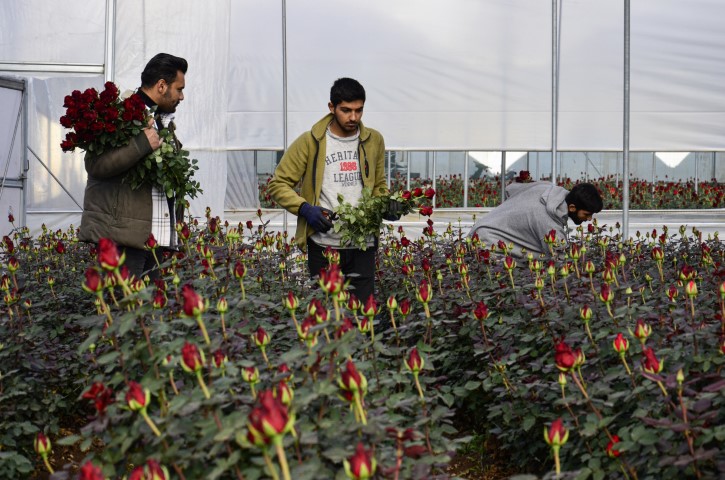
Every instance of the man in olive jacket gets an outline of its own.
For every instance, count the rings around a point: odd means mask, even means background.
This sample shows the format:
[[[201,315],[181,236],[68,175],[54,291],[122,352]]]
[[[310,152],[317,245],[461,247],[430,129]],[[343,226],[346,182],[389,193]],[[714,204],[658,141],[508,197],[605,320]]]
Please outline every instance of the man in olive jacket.
[[[83,241],[97,243],[100,238],[110,238],[116,242],[120,250],[125,251],[125,263],[130,273],[138,277],[147,272],[154,278],[158,276],[152,252],[145,249],[145,244],[152,233],[160,246],[173,246],[175,239],[174,218],[183,219],[183,198],[176,204],[166,199],[165,194],[155,187],[146,184],[134,190],[123,180],[126,173],[139,162],[161,146],[157,128],[174,128],[171,116],[180,102],[184,99],[185,75],[188,65],[185,59],[160,52],[148,62],[141,75],[141,86],[137,92],[149,108],[156,107],[155,125],[150,125],[124,146],[107,151],[98,156],[88,152],[85,157],[85,168],[88,175],[79,238]],[[182,148],[177,139],[175,148]]]
[[[358,81],[348,78],[340,78],[334,82],[330,92],[329,113],[293,142],[283,156],[269,185],[269,190],[274,200],[289,212],[298,216],[295,236],[297,245],[308,253],[308,267],[311,276],[318,275],[321,268],[328,266],[324,253],[328,247],[339,251],[341,271],[351,280],[352,292],[364,303],[374,292],[377,238],[369,239],[366,251],[340,244],[340,235],[331,230],[334,218],[333,209],[339,205],[337,194],[342,194],[346,202],[356,205],[364,187],[370,188],[374,197],[388,195],[388,190],[385,179],[384,158],[385,147],[382,135],[375,130],[365,127],[361,121],[365,100],[365,90]],[[299,195],[293,188],[302,180]]]

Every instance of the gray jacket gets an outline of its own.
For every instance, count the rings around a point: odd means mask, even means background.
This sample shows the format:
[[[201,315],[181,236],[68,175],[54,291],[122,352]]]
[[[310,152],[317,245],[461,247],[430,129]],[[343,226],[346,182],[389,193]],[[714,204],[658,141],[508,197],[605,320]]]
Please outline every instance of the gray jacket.
[[[79,238],[81,241],[96,242],[103,237],[112,239],[119,245],[142,249],[151,232],[152,222],[152,189],[150,185],[143,185],[137,190],[132,190],[128,184],[122,182],[125,173],[139,161],[153,152],[145,133],[141,132],[131,140],[129,145],[105,152],[96,158],[87,153],[85,159],[85,168],[88,174]]]
[[[481,217],[473,226],[468,235],[478,234],[481,241],[488,246],[502,240],[507,244],[514,243],[513,256],[522,257],[522,248],[535,254],[549,251],[544,238],[552,229],[556,231],[558,239],[566,238],[566,228],[568,217],[568,207],[565,201],[568,190],[547,182],[533,182],[529,183],[512,183],[506,189],[506,200],[500,205]]]

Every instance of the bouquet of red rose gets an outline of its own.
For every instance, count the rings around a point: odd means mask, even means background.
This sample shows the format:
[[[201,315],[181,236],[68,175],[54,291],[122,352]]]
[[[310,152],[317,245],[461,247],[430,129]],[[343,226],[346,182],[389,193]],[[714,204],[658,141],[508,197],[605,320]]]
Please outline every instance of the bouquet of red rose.
[[[139,95],[135,94],[123,100],[119,99],[119,90],[113,82],[107,82],[103,91],[99,94],[95,88],[89,88],[82,93],[76,90],[64,98],[64,106],[67,113],[60,118],[60,125],[73,130],[66,134],[65,140],[61,144],[62,150],[66,152],[80,148],[97,156],[110,149],[127,145],[132,137],[138,134],[147,126],[150,116],[143,101]]]
[[[351,245],[362,250],[367,250],[367,240],[371,237],[377,237],[380,232],[383,216],[388,210],[391,201],[396,201],[400,204],[396,212],[400,216],[406,215],[417,209],[420,215],[429,216],[433,214],[433,207],[425,204],[435,196],[434,188],[415,188],[412,192],[407,190],[401,190],[386,196],[373,196],[370,188],[366,187],[362,189],[362,195],[355,206],[345,201],[343,195],[338,195],[339,205],[334,209],[339,221],[335,222],[333,227],[334,231],[341,234],[341,245]]]
[[[90,152],[96,157],[108,150],[125,146],[148,125],[153,116],[139,95],[134,93],[126,98],[120,98],[117,86],[111,82],[106,82],[101,93],[92,87],[82,92],[76,90],[64,98],[65,115],[60,118],[61,125],[72,130],[66,134],[65,140],[60,145],[63,151],[73,151],[77,148]],[[194,170],[198,170],[197,161],[188,159],[189,152],[173,146],[173,132],[165,128],[158,132],[162,146],[130,169],[124,179],[134,190],[145,184],[156,185],[170,198],[176,195],[179,199],[187,196],[194,198],[201,190],[198,182],[192,179]]]

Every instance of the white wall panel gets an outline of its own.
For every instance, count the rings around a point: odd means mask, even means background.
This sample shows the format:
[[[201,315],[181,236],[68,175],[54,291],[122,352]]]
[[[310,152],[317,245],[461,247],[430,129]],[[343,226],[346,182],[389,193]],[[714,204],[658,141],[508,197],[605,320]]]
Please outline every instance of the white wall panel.
[[[59,1],[37,0],[2,0],[0,19],[0,62],[61,63],[102,64],[104,60],[105,10],[106,1],[102,0],[65,0]]]

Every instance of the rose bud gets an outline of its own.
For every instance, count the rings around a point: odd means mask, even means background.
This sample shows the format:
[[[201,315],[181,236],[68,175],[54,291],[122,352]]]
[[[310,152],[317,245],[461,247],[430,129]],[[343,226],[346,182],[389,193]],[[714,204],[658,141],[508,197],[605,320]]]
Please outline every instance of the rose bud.
[[[97,293],[101,291],[104,287],[104,283],[100,274],[94,267],[90,267],[86,270],[85,275],[86,279],[82,286],[83,290],[90,293]]]
[[[355,295],[351,293],[347,303],[347,308],[353,313],[357,312],[361,307],[361,303],[360,302]]]
[[[228,310],[228,302],[224,296],[220,297],[217,303],[217,311],[222,314],[226,313]]]
[[[335,338],[340,338],[346,333],[353,330],[354,326],[350,318],[345,317],[337,328],[335,332]],[[367,318],[362,320],[367,321]]]
[[[422,370],[424,366],[424,361],[421,357],[417,349],[417,347],[413,347],[404,363],[407,368],[414,374],[418,374],[420,370]]]
[[[556,230],[552,229],[544,236],[544,240],[548,245],[552,245],[556,243]]]
[[[14,223],[14,215],[11,213],[8,214],[8,219],[9,223]]]
[[[389,311],[394,311],[397,309],[398,305],[397,301],[394,295],[390,295],[387,300],[386,305]]]
[[[340,265],[332,263],[327,269],[322,268],[319,275],[319,284],[324,293],[335,294],[342,290],[344,282],[344,278],[340,270]]]
[[[90,460],[81,467],[79,471],[78,480],[105,480],[106,478],[103,474],[101,468],[94,466]]]
[[[238,261],[237,261],[234,266],[233,272],[235,279],[239,280],[243,279],[246,276],[247,272],[246,266],[242,262]]]
[[[592,274],[594,273],[596,269],[593,262],[591,260],[587,260],[585,264],[585,268],[584,269],[586,273],[591,275]]]
[[[577,358],[568,345],[562,340],[555,347],[555,362],[558,369],[564,372],[568,372],[570,369],[575,367],[576,362]]]
[[[657,374],[661,372],[663,368],[664,362],[657,359],[654,352],[653,348],[644,348],[643,353],[645,357],[642,362],[643,368],[645,372],[652,374]]]
[[[147,409],[150,399],[150,389],[145,389],[138,383],[134,381],[130,381],[128,385],[128,391],[125,397],[126,403],[131,411],[139,411]]]
[[[182,348],[182,354],[181,367],[187,372],[196,372],[201,370],[205,363],[205,357],[203,351],[200,351],[196,345],[187,341]]]
[[[664,253],[662,249],[659,247],[653,247],[651,254],[652,258],[658,262],[659,262],[663,261],[664,257]]]
[[[685,291],[689,298],[693,299],[697,296],[698,292],[697,283],[693,280],[689,280],[685,285]]]
[[[476,319],[480,321],[484,320],[488,318],[490,314],[488,308],[483,301],[479,301],[476,305],[476,307],[474,311],[474,315]]]
[[[267,346],[270,343],[271,339],[270,335],[266,331],[265,329],[260,326],[252,336],[252,338],[256,346],[263,348]]]
[[[259,370],[255,367],[242,367],[241,372],[242,377],[244,381],[251,384],[255,384],[259,382]]]
[[[363,393],[367,391],[367,380],[365,376],[359,372],[352,361],[351,359],[346,364],[345,370],[341,372],[338,382],[340,386],[343,390],[354,392],[359,391]]]
[[[724,281],[720,284],[719,288],[719,292],[721,297],[721,299],[725,299],[725,281]]]
[[[358,480],[366,480],[372,477],[375,473],[377,466],[377,461],[373,456],[371,450],[366,450],[361,442],[359,442],[356,448],[355,454],[348,459],[343,461],[345,472],[349,479]]]
[[[168,303],[167,298],[164,292],[160,289],[156,289],[152,303],[154,309],[160,309],[165,307]]]
[[[176,225],[176,231],[182,243],[186,243],[190,238],[191,234],[189,227],[185,222],[179,221]]]
[[[667,295],[671,302],[675,302],[675,301],[678,296],[678,290],[676,286],[675,285],[671,285],[668,289],[667,291]]]
[[[191,284],[186,284],[182,287],[183,305],[184,314],[190,317],[196,317],[201,315],[205,309],[205,303],[201,296],[197,294]]]
[[[119,256],[118,248],[113,240],[106,238],[100,238],[98,244],[98,260],[100,265],[104,270],[111,271],[118,269],[123,263],[125,259],[125,252]]]
[[[562,419],[559,418],[553,421],[549,429],[544,426],[544,437],[547,444],[553,447],[559,447],[563,445],[568,441],[569,431],[564,427]]]
[[[34,441],[34,449],[41,457],[46,458],[49,454],[51,450],[51,442],[46,436],[43,432],[38,432]]]
[[[279,399],[275,398],[271,391],[263,391],[259,393],[257,405],[250,412],[248,418],[248,429],[256,437],[266,437],[274,439],[279,437],[291,429],[294,422],[294,416],[288,414],[287,406],[286,408]]]
[[[153,234],[154,233],[150,233],[148,238],[144,245],[146,249],[153,250],[154,250],[158,247],[158,243],[155,238]]]
[[[228,361],[228,359],[221,349],[218,349],[214,352],[213,353],[212,357],[213,365],[217,368],[223,368],[224,366]]]
[[[432,287],[425,278],[421,283],[419,287],[416,291],[416,297],[421,303],[425,304],[429,303],[432,297]]]
[[[566,386],[567,382],[566,375],[564,372],[560,372],[558,377],[558,381],[559,385],[563,387]]]
[[[280,364],[277,370],[277,373],[283,376],[282,381],[288,381],[293,380],[294,376],[286,363]]]
[[[274,397],[279,399],[283,405],[288,406],[290,405],[294,397],[294,392],[291,388],[286,381],[280,381],[275,387],[273,391]]]
[[[652,332],[650,326],[641,319],[638,319],[636,323],[635,330],[633,336],[639,339],[640,343],[644,346],[645,342]]]
[[[424,196],[428,199],[432,199],[435,195],[436,193],[434,189],[432,188],[427,188],[424,193]]]
[[[618,333],[613,342],[613,348],[619,355],[623,357],[627,351],[629,347],[629,341],[624,337],[622,333]]]
[[[368,298],[364,306],[361,310],[361,313],[365,316],[371,318],[377,314],[378,310],[378,306],[372,293]]]
[[[367,317],[363,317],[358,323],[358,329],[361,333],[365,334],[370,332],[372,327],[372,323],[370,319]]]
[[[610,287],[608,283],[603,283],[600,289],[600,293],[599,297],[601,301],[602,301],[606,304],[611,303],[614,297],[614,294]]]
[[[576,358],[574,367],[576,368],[580,368],[583,363],[584,363],[586,359],[585,355],[581,349],[582,348],[577,348],[574,352],[575,360]]]
[[[586,323],[590,321],[592,317],[593,313],[592,309],[587,305],[584,305],[584,306],[580,308],[580,316],[583,322]]]
[[[411,310],[411,303],[409,299],[405,298],[399,303],[398,310],[401,316],[406,317],[410,314]]]
[[[423,196],[423,192],[422,188],[418,187],[412,191],[412,196],[417,198]]]
[[[504,267],[507,271],[511,271],[512,270],[516,267],[516,263],[512,257],[507,255],[504,259]]]
[[[143,480],[170,480],[169,472],[165,466],[163,466],[153,459],[149,459],[146,463],[145,469],[146,476]]]
[[[606,450],[607,455],[611,458],[614,458],[620,456],[620,451],[614,449],[613,447],[618,443],[619,443],[620,439],[617,435],[612,435],[612,440],[609,441],[607,445]]]

